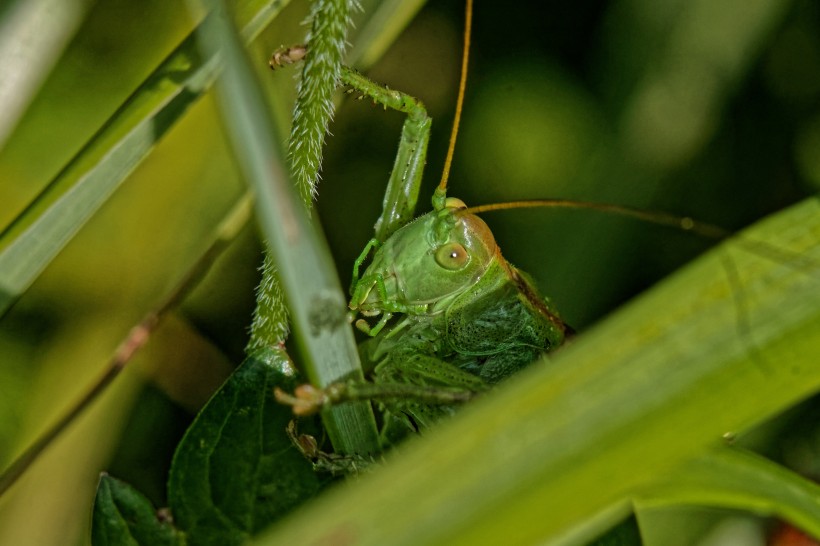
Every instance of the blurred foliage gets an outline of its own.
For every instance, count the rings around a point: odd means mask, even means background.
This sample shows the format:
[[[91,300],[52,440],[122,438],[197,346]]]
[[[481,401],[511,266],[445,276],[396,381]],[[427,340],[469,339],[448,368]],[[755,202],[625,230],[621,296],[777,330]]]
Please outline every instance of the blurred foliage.
[[[820,5],[811,0],[584,0],[577,2],[478,3],[462,133],[457,149],[450,192],[473,204],[532,197],[569,197],[667,210],[736,229],[820,189]],[[5,463],[83,392],[124,334],[186,268],[203,245],[202,240],[243,189],[224,141],[212,102],[208,98],[193,109],[53,263],[0,325],[0,462]],[[161,505],[170,451],[190,417],[240,359],[250,319],[261,246],[250,228],[215,267],[212,273],[100,403],[77,423],[0,504],[0,544],[74,544],[88,536],[88,517],[99,470],[113,468]],[[5,226],[25,207],[138,84],[194,26],[182,2],[111,0],[96,2],[0,154],[0,225]],[[507,258],[531,274],[572,325],[581,330],[707,247],[710,242],[593,213],[527,211],[498,213],[487,218]],[[345,284],[376,219],[398,139],[401,116],[345,97],[330,132],[317,207]],[[423,196],[431,196],[443,162],[455,98],[463,7],[459,0],[435,0],[428,5],[368,75],[422,99],[435,120]],[[809,404],[760,433],[762,449],[816,476],[816,404]],[[250,49],[263,73],[270,50],[301,40],[306,4],[296,1]],[[294,75],[285,71],[265,75],[274,109],[288,118]],[[807,430],[781,443],[779,430]],[[428,197],[421,197],[420,212],[429,208]]]

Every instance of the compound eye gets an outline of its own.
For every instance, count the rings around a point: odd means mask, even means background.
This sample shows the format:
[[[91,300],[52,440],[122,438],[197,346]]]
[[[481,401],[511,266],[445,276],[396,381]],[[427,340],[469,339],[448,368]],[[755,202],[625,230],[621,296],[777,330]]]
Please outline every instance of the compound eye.
[[[435,258],[437,264],[446,269],[455,271],[460,269],[467,265],[469,261],[469,256],[465,248],[460,243],[448,243],[436,249]]]

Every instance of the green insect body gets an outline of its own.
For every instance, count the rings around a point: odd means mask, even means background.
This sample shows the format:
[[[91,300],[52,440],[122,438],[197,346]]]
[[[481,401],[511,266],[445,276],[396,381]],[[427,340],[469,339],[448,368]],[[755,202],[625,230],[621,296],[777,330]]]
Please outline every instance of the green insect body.
[[[372,262],[352,286],[351,310],[370,317],[382,315],[373,329],[362,319],[356,326],[373,336],[359,346],[367,374],[375,385],[403,385],[478,393],[521,369],[562,343],[569,330],[547,300],[541,296],[529,277],[505,260],[487,224],[477,216],[468,212],[460,199],[447,199],[443,209],[425,214],[396,231],[381,246],[374,242],[366,248],[379,245]],[[397,397],[381,403],[385,410],[383,440],[391,443],[408,431],[425,428],[442,415],[453,413],[455,405],[443,403],[427,404]],[[387,322],[397,313],[401,314],[391,327]]]
[[[442,416],[452,414],[458,405],[521,369],[562,344],[570,331],[547,300],[539,293],[530,277],[509,264],[502,256],[490,228],[458,199],[446,197],[447,161],[443,179],[432,199],[434,210],[413,220],[432,123],[420,100],[376,83],[354,70],[342,66],[339,82],[382,106],[406,114],[393,171],[388,182],[382,213],[375,226],[375,234],[355,264],[349,307],[352,316],[361,315],[356,327],[372,337],[359,345],[366,380],[350,380],[320,389],[305,385],[292,396],[278,391],[278,400],[292,405],[297,416],[312,413],[324,406],[357,400],[377,401],[382,407],[382,445],[386,448],[410,432],[424,429]],[[293,49],[302,57],[311,55],[309,49],[299,46],[273,55],[270,67],[277,68]],[[368,267],[360,276],[358,271],[373,248],[375,252]],[[460,113],[465,75],[463,71],[456,120]],[[472,5],[468,0],[466,13],[469,20]],[[379,317],[373,325],[364,319]],[[450,155],[455,141],[452,136]]]

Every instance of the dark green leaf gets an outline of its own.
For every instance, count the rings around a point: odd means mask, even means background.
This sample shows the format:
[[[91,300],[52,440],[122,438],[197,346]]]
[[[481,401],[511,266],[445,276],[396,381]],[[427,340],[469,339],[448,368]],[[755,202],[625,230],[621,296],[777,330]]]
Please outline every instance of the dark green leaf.
[[[184,540],[178,531],[168,521],[164,521],[158,517],[155,509],[149,500],[130,485],[103,474],[99,483],[96,496],[92,524],[92,545],[97,546],[122,546],[126,545],[143,546],[171,546],[184,544]]]
[[[291,417],[289,409],[276,403],[271,395],[274,385],[291,390],[297,381],[292,366],[284,350],[266,352],[247,358],[198,415],[181,442],[173,460],[169,482],[169,502],[177,525],[188,534],[190,545],[210,544],[219,545],[239,544],[246,538],[317,492],[322,484],[309,463],[291,444],[284,430]]]

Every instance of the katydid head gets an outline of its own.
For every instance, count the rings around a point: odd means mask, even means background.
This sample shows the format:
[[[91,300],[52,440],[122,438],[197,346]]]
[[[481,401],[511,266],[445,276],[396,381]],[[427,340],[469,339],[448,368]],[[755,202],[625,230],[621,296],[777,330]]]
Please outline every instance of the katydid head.
[[[398,312],[410,314],[430,314],[440,311],[452,297],[462,293],[478,281],[493,261],[501,256],[491,230],[478,216],[465,212],[466,208],[461,200],[449,198],[444,209],[425,214],[397,231],[380,247],[362,276],[354,284],[350,308],[367,316]]]

